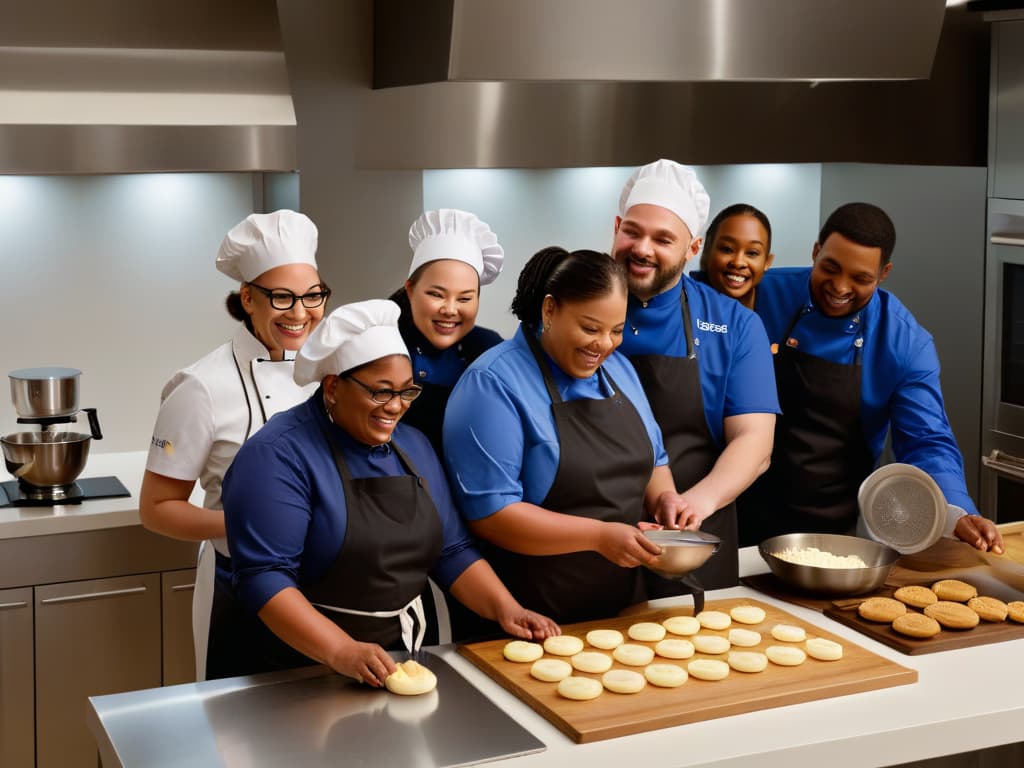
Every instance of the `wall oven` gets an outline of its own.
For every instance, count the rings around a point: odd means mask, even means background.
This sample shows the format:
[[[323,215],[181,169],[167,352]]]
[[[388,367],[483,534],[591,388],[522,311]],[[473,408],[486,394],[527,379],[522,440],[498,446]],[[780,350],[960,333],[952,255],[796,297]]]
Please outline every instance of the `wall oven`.
[[[1024,200],[989,199],[989,240],[986,250],[984,361],[982,441],[981,512],[1000,523],[1024,519]]]

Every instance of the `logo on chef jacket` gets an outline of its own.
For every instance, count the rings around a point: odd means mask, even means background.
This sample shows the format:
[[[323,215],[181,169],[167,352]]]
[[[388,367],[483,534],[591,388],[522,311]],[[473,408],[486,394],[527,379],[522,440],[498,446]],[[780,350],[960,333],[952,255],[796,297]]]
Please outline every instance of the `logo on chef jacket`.
[[[161,439],[153,436],[151,440],[151,444],[161,449],[169,456],[173,455],[175,450],[172,442],[167,439]]]
[[[728,330],[727,324],[721,324],[709,322],[700,318],[696,318],[696,324],[698,329],[705,332],[726,334]]]

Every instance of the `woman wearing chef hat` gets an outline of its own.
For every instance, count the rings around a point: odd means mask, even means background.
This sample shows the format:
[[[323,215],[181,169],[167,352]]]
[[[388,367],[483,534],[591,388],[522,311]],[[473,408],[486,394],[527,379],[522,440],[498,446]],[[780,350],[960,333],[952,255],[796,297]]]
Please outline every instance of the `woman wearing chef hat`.
[[[415,382],[424,389],[404,418],[405,423],[416,427],[425,433],[438,454],[442,455],[442,429],[444,410],[453,387],[468,365],[484,352],[503,340],[497,332],[476,325],[481,287],[492,283],[501,272],[504,253],[493,231],[472,213],[455,209],[425,211],[410,227],[408,239],[413,255],[405,285],[390,298],[402,308],[398,326],[410,352]]]
[[[424,623],[420,599],[428,574],[460,600],[516,637],[542,639],[559,631],[553,621],[525,609],[512,597],[474,548],[455,509],[441,464],[423,433],[398,423],[422,389],[414,382],[409,356],[397,326],[400,309],[393,301],[373,300],[342,306],[325,319],[296,356],[295,379],[301,385],[320,384],[310,399],[278,416],[240,449],[224,481],[224,507],[237,599],[249,618],[233,675],[319,663],[376,686],[395,669],[387,650],[417,650],[422,642]]]
[[[299,212],[281,210],[267,214],[251,214],[226,234],[216,258],[217,269],[241,285],[226,298],[229,313],[242,323],[231,340],[173,376],[163,389],[140,495],[140,517],[146,528],[174,538],[205,542],[201,549],[193,606],[193,628],[196,650],[197,678],[203,680],[209,665],[217,667],[215,648],[207,659],[208,631],[214,599],[214,567],[224,585],[231,579],[221,500],[221,480],[241,444],[277,413],[307,399],[316,386],[298,386],[293,379],[293,357],[322,318],[330,291],[318,274],[315,258],[318,233],[313,221]],[[188,503],[197,479],[206,493],[202,508]]]

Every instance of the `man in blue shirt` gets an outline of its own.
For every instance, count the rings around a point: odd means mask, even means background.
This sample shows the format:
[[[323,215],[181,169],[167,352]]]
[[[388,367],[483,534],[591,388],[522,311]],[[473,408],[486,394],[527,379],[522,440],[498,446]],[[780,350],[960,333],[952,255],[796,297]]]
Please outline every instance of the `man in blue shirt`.
[[[638,168],[626,183],[620,198],[620,216],[616,218],[613,257],[626,267],[629,286],[626,327],[620,349],[634,364],[663,435],[675,484],[687,505],[676,521],[677,527],[703,530],[722,537],[724,547],[693,576],[708,589],[730,586],[738,582],[735,499],[767,468],[778,406],[766,334],[758,317],[741,305],[682,274],[686,263],[699,251],[700,234],[707,220],[710,200],[692,168],[664,159]],[[648,587],[653,594],[673,592],[666,583]]]
[[[933,340],[895,296],[878,288],[890,272],[896,231],[886,212],[868,203],[849,203],[837,209],[827,219],[813,248],[813,267],[769,269],[758,290],[755,311],[762,318],[775,354],[776,382],[783,413],[778,422],[770,470],[740,499],[740,542],[749,545],[788,531],[852,533],[857,523],[857,488],[875,467],[889,432],[896,461],[916,465],[934,478],[950,504],[949,532],[983,550],[1002,551],[1002,540],[993,523],[979,516],[966,488],[961,455],[946,415],[939,379],[939,363]]]

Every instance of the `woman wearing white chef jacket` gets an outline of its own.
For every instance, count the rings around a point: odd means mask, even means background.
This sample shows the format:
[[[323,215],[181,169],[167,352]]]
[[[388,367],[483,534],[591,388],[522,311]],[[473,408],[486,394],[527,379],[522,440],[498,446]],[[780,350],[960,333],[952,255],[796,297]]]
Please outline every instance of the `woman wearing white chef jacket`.
[[[212,604],[224,602],[214,598],[215,559],[220,582],[229,584],[230,572],[221,507],[221,479],[241,444],[265,424],[272,415],[307,399],[315,387],[294,384],[293,356],[321,320],[330,291],[320,278],[315,260],[318,232],[311,219],[298,212],[282,210],[267,214],[252,214],[229,231],[215,258],[217,269],[241,284],[226,300],[228,312],[242,323],[231,340],[173,376],[164,387],[140,495],[140,517],[146,528],[174,538],[205,542],[201,548],[193,604],[193,625],[198,680],[205,679],[208,663],[216,668],[218,651],[206,652]],[[203,507],[188,503],[197,479],[205,492]]]
[[[337,671],[376,686],[395,669],[387,650],[419,650],[425,628],[420,597],[428,575],[471,608],[516,637],[542,639],[559,631],[551,620],[523,608],[509,593],[475,549],[453,505],[444,472],[429,442],[419,431],[398,422],[422,390],[414,384],[409,355],[397,326],[399,307],[389,300],[373,300],[342,306],[327,317],[296,356],[295,379],[299,384],[320,383],[320,388],[307,401],[279,415],[241,447],[224,480],[224,510],[237,600],[246,616],[232,634],[237,638],[235,676],[324,662]]]

